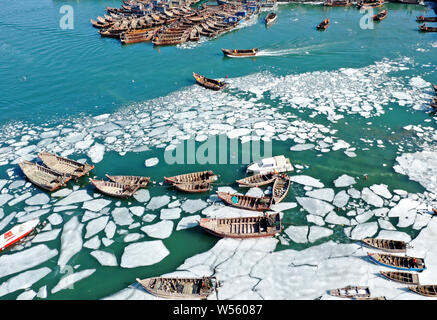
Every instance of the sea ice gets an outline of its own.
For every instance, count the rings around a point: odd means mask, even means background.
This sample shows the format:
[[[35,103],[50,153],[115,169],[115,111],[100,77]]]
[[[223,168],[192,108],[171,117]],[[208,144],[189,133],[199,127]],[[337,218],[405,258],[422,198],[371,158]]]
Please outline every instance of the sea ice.
[[[181,209],[179,208],[173,208],[171,209],[161,209],[160,215],[160,219],[163,220],[179,219],[181,211]]]
[[[307,238],[309,227],[307,226],[289,226],[288,228],[284,230],[284,231],[293,242],[298,243],[306,243],[308,242]]]
[[[86,269],[79,272],[73,273],[67,273],[67,275],[61,278],[61,279],[56,286],[55,285],[51,291],[52,295],[53,294],[62,290],[70,288],[74,288],[74,284],[79,281],[90,276],[91,275],[97,270],[95,269]]]
[[[382,198],[381,198],[368,188],[366,186],[362,191],[362,199],[370,205],[377,207],[382,207],[384,202]]]
[[[370,188],[374,193],[387,199],[393,198],[392,197],[392,195],[385,184],[383,184],[375,185],[377,184],[370,186]]]
[[[349,196],[346,192],[346,191],[343,190],[336,194],[333,203],[333,205],[339,208],[341,208],[345,207],[348,202],[350,197]]]
[[[356,183],[355,179],[354,178],[349,176],[345,174],[344,174],[335,180],[334,179],[334,183],[335,187],[346,187]]]
[[[86,226],[86,233],[84,237],[86,239],[91,237],[95,235],[104,229],[105,229],[109,219],[109,216],[102,216],[102,217],[91,220]]]
[[[275,204],[270,207],[270,209],[274,211],[279,212],[291,209],[297,207],[297,204],[294,202],[280,202],[282,203]]]
[[[117,266],[117,260],[114,254],[112,253],[100,250],[97,250],[90,252],[90,256],[91,255],[96,259],[97,259],[99,263],[103,266]]]
[[[95,199],[93,200],[87,201],[83,203],[82,209],[98,212],[111,203],[111,201],[110,200],[102,199]]]
[[[133,196],[138,202],[146,202],[150,200],[150,195],[149,190],[143,189],[139,189],[141,190],[136,191]]]
[[[159,163],[159,159],[155,157],[148,159],[145,161],[145,166],[147,167],[151,167],[157,165]]]
[[[152,198],[146,207],[147,209],[151,210],[155,210],[160,208],[166,205],[170,202],[170,197],[166,195],[162,195],[164,196],[157,196]]]
[[[334,190],[330,188],[321,188],[323,189],[318,189],[311,191],[306,192],[305,194],[306,196],[322,200],[330,202],[334,199]]]
[[[61,252],[58,261],[58,265],[62,267],[66,265],[73,256],[81,250],[83,242],[82,239],[82,234],[83,224],[79,223],[77,216],[73,216],[69,221],[64,224],[63,231],[61,237]]]
[[[84,202],[90,200],[92,200],[92,198],[87,192],[87,190],[79,190],[73,192],[66,197],[59,201],[54,204],[56,206],[65,206],[70,205],[76,203]]]
[[[0,297],[10,293],[21,289],[25,289],[30,288],[33,284],[37,282],[43,278],[52,271],[48,268],[44,267],[39,269],[27,271],[19,274],[16,276],[12,277],[5,281],[0,285]]]
[[[153,241],[147,241],[130,244],[125,247],[123,254],[121,258],[121,262],[120,266],[124,268],[135,268],[135,267],[152,265],[160,261],[166,257],[169,253],[168,249],[166,248],[161,240],[157,240]]]
[[[150,237],[162,239],[168,238],[171,234],[173,229],[173,221],[168,220],[164,220],[155,224],[142,227],[141,230],[145,233]]]
[[[103,158],[105,151],[105,146],[99,143],[95,143],[89,150],[87,154],[93,163],[97,163],[103,160]]]
[[[98,236],[97,235],[87,241],[83,244],[83,247],[91,249],[98,249],[100,247],[101,243],[101,242]]]
[[[318,188],[322,188],[325,186],[319,180],[309,176],[305,175],[294,175],[296,176],[291,176],[290,179],[293,183],[294,182],[308,186],[310,186]]]
[[[311,243],[316,241],[322,238],[328,237],[332,235],[333,234],[333,230],[324,227],[316,226],[311,226],[309,232],[308,239]]]
[[[134,221],[129,212],[128,208],[123,208],[115,208],[111,213],[115,223],[122,226],[129,225]]]
[[[293,146],[290,149],[290,151],[302,151],[312,149],[316,146],[313,144],[298,144]]]
[[[57,238],[61,229],[55,229],[50,231],[39,233],[32,239],[32,242],[35,243],[51,241]]]
[[[176,228],[176,232],[177,231],[194,227],[198,226],[198,222],[197,221],[201,219],[200,215],[193,215],[195,216],[190,216],[182,218],[179,222]]]
[[[193,213],[203,209],[207,206],[207,203],[204,201],[200,199],[193,200],[189,199],[182,204],[181,209],[186,212],[191,213]]]
[[[129,207],[129,209],[133,215],[138,216],[138,217],[142,216],[145,210],[145,208],[141,206],[132,206],[134,207]]]
[[[31,206],[34,205],[43,205],[49,203],[50,199],[50,197],[44,193],[39,193],[30,198],[28,198],[25,202],[26,204]]]
[[[47,217],[47,218],[50,223],[50,224],[54,225],[58,225],[62,223],[63,221],[63,219],[59,214],[55,213],[54,213]]]
[[[378,228],[378,223],[376,222],[368,222],[366,223],[360,224],[354,227],[354,229],[352,230],[350,238],[354,239],[355,240],[360,240],[364,238],[371,237],[377,232]]]
[[[326,214],[334,209],[334,207],[330,204],[324,201],[317,199],[305,197],[296,197],[296,201],[307,211],[312,214],[322,216],[322,217],[326,215]]]

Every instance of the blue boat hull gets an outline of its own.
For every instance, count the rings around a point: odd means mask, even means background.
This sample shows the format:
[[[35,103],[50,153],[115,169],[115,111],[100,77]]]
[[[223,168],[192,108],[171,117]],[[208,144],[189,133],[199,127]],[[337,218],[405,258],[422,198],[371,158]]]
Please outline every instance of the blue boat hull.
[[[412,271],[421,272],[427,268],[412,268],[398,267],[383,263],[377,260],[371,256],[369,254],[368,258],[369,257],[371,261],[379,265],[385,266],[386,267],[398,270],[408,271]]]

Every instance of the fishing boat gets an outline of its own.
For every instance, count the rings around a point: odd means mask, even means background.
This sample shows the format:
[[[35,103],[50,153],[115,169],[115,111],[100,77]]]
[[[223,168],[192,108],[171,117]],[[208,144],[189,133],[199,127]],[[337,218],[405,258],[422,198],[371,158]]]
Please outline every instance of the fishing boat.
[[[261,159],[261,160],[250,164],[247,169],[248,173],[258,174],[279,173],[284,172],[293,171],[294,169],[289,159],[282,155],[277,156]]]
[[[213,171],[209,170],[210,171],[205,171],[189,173],[175,176],[171,177],[164,177],[165,182],[170,183],[184,183],[203,182],[207,182],[211,183],[217,180],[218,176],[213,173]]]
[[[340,7],[349,6],[353,3],[350,2],[350,0],[327,0],[324,2],[324,6],[333,7]]]
[[[387,300],[385,296],[380,296],[376,297],[358,297],[352,299],[356,300]]]
[[[407,244],[403,241],[384,239],[370,238],[366,238],[361,240],[363,243],[371,247],[385,251],[389,252],[398,253],[402,253],[406,252]]]
[[[38,226],[42,226],[40,224],[39,217],[34,219],[30,220],[23,223],[15,226],[0,236],[0,252],[1,252],[22,240],[36,230]]]
[[[125,198],[131,197],[141,186],[139,185],[125,185],[118,183],[110,181],[100,180],[94,179],[90,179],[91,184],[93,184],[98,191],[104,194],[112,197]]]
[[[156,29],[141,30],[140,28],[140,30],[136,30],[127,32],[123,32],[120,36],[120,40],[122,44],[130,44],[135,43],[152,41],[153,36],[155,35]]]
[[[67,183],[71,178],[63,175],[57,172],[32,162],[27,161],[23,161],[18,164],[28,180],[37,186],[49,191],[54,191],[62,187],[65,187]]]
[[[224,89],[227,85],[225,82],[218,80],[207,78],[199,74],[193,72],[193,76],[195,79],[197,83],[206,88],[214,90],[219,90]]]
[[[380,21],[386,18],[388,14],[388,11],[386,10],[384,10],[380,12],[379,13],[374,15],[372,18],[374,21]]]
[[[434,84],[432,85],[434,89],[436,94],[437,94],[437,85]]]
[[[370,297],[370,291],[368,287],[366,286],[347,286],[347,287],[330,290],[328,292],[330,295],[343,298],[366,298]]]
[[[138,185],[141,187],[146,187],[147,185],[150,181],[150,177],[138,176],[128,176],[124,175],[118,176],[114,176],[106,174],[106,177],[110,180],[117,183],[127,185]]]
[[[265,211],[270,209],[271,199],[268,197],[257,197],[245,195],[236,194],[232,194],[227,192],[217,192],[218,197],[224,202],[229,205],[243,209],[258,211]]]
[[[369,253],[368,252],[368,256],[372,262],[386,267],[400,270],[413,271],[421,272],[426,269],[424,259],[420,258],[405,256],[398,256],[389,254]]]
[[[210,183],[206,182],[197,182],[193,183],[174,183],[173,185],[177,190],[188,193],[200,193],[210,191],[212,188]]]
[[[236,181],[239,185],[239,187],[257,187],[264,186],[270,184],[274,182],[276,178],[276,174],[272,173],[268,173],[266,174],[258,174],[243,178],[244,179],[236,180]]]
[[[61,157],[51,153],[45,152],[41,152],[37,155],[47,167],[63,175],[70,176],[74,179],[81,177],[89,173],[94,167],[94,165],[90,165],[86,163],[81,163],[76,161]]]
[[[408,284],[419,284],[419,278],[417,274],[413,273],[406,272],[390,271],[386,272],[384,271],[380,271],[380,274],[390,280],[401,283]]]
[[[136,280],[145,290],[151,294],[162,298],[173,299],[205,299],[214,292],[219,285],[215,277],[191,278],[163,277],[156,277],[152,278],[141,279],[137,278]]]
[[[199,222],[199,226],[209,233],[219,237],[228,238],[248,238],[271,237],[282,230],[279,212],[273,214],[260,216],[248,217],[224,218],[202,218]]]
[[[437,17],[431,17],[417,16],[416,19],[417,22],[437,22]]]
[[[419,30],[425,32],[437,32],[437,27],[429,27],[425,25],[427,24],[422,24],[424,25],[419,26]]]
[[[358,9],[365,8],[371,8],[380,7],[384,4],[384,0],[381,0],[377,1],[358,1],[356,6],[357,6]]]
[[[319,30],[324,30],[328,28],[330,22],[329,18],[328,18],[324,20],[315,28]]]
[[[251,49],[247,49],[242,50],[234,49],[222,49],[222,53],[223,52],[225,56],[232,57],[245,57],[256,56],[257,52],[258,54],[259,49],[255,48]]]
[[[274,23],[277,19],[277,14],[274,12],[270,12],[272,13],[269,13],[265,19],[265,23],[267,27],[268,26]]]
[[[417,285],[413,286],[409,286],[408,288],[409,290],[421,295],[431,297],[437,297],[437,285]]]
[[[289,190],[291,183],[289,178],[287,175],[283,174],[284,175],[278,175],[274,183],[272,190],[272,204],[276,204],[282,201],[286,196]]]

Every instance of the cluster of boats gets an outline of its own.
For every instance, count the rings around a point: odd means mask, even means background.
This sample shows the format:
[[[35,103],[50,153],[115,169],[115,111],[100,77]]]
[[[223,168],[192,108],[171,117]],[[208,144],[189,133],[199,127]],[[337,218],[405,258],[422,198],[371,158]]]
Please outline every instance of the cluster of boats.
[[[431,107],[435,110],[433,111],[437,111],[437,85],[433,84],[433,88],[435,92],[436,96],[434,97],[433,98],[430,104],[430,108]]]

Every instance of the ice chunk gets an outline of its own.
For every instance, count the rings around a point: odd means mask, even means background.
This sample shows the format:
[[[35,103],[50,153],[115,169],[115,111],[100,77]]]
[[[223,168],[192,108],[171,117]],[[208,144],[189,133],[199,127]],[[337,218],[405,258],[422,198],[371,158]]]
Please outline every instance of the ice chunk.
[[[186,212],[191,213],[193,213],[203,209],[207,206],[207,203],[204,201],[200,199],[193,200],[189,199],[182,204],[181,209]]]
[[[290,149],[290,151],[302,151],[312,149],[316,146],[313,144],[298,144],[293,146]]]
[[[93,257],[97,259],[99,263],[103,266],[117,266],[117,260],[114,254],[105,251],[99,250],[95,250],[90,253]]]
[[[47,285],[45,285],[39,289],[37,293],[37,297],[43,299],[47,298]]]
[[[55,203],[55,206],[65,206],[70,205],[76,203],[84,202],[92,199],[92,197],[88,194],[86,190],[79,190],[73,192],[65,198]]]
[[[334,209],[334,207],[330,204],[324,201],[317,199],[305,197],[296,197],[297,202],[307,211],[312,214],[322,216],[322,217],[326,215],[326,214]]]
[[[200,215],[193,215],[195,216],[190,216],[182,218],[179,222],[176,228],[176,232],[177,231],[190,228],[195,227],[198,225],[198,220],[202,219],[201,218]]]
[[[293,242],[298,243],[306,243],[308,242],[307,238],[309,227],[307,226],[290,226],[284,231]]]
[[[345,217],[340,216],[338,215],[333,211],[331,211],[325,218],[325,222],[330,224],[343,225],[350,225],[350,220]]]
[[[370,188],[365,187],[362,191],[362,199],[370,205],[377,207],[382,207],[384,202],[382,198],[381,198],[369,189]]]
[[[378,223],[376,222],[368,222],[366,223],[360,224],[354,227],[354,228],[351,233],[351,238],[355,240],[360,240],[364,238],[371,237],[376,234],[376,233],[378,229]]]
[[[51,194],[52,197],[65,197],[72,193],[73,191],[73,190],[66,188],[62,188],[64,189],[61,189]]]
[[[29,192],[27,192],[23,194],[17,197],[16,197],[8,203],[9,206],[13,206],[17,204],[32,196],[33,195]]]
[[[170,202],[170,197],[166,195],[161,196],[153,197],[150,201],[146,207],[147,209],[152,210],[158,209],[166,205]]]
[[[145,166],[148,167],[156,166],[159,162],[159,159],[155,157],[151,158],[150,158],[145,161]]]
[[[174,208],[170,209],[161,209],[160,218],[162,220],[168,220],[175,219],[179,219],[181,211],[183,211],[179,208]]]
[[[345,207],[348,202],[350,197],[349,196],[346,192],[346,191],[343,190],[336,194],[336,195],[333,202],[333,205],[339,208],[341,208]]]
[[[102,199],[95,199],[93,200],[87,201],[83,203],[82,209],[98,212],[111,203],[111,201],[110,200]]]
[[[310,186],[318,188],[322,188],[325,186],[319,180],[309,176],[305,175],[294,175],[296,176],[291,176],[290,179],[293,183],[294,182],[308,186]]]
[[[58,214],[56,213],[54,213],[47,218],[50,223],[50,224],[54,225],[58,225],[62,223],[63,221],[62,217]]]
[[[355,179],[352,177],[345,174],[344,174],[335,180],[334,179],[334,183],[335,187],[346,187],[356,183]]]
[[[120,266],[123,268],[135,268],[135,267],[152,265],[160,261],[166,257],[169,253],[168,249],[166,248],[161,240],[156,240],[154,241],[147,241],[136,243],[130,244],[125,247],[123,254],[121,258],[121,262]]]
[[[36,292],[32,290],[29,290],[25,291],[17,296],[16,300],[31,300],[36,296]]]
[[[114,236],[116,229],[116,224],[112,221],[110,221],[106,226],[104,230],[107,238],[110,239]]]
[[[380,228],[388,230],[396,230],[396,229],[390,222],[390,221],[382,219],[379,219],[378,221]]]
[[[392,197],[392,195],[385,184],[383,184],[375,185],[377,184],[370,186],[370,188],[374,193],[387,199],[393,198]]]
[[[332,235],[334,231],[328,228],[317,226],[311,226],[309,232],[308,239],[311,243],[316,241],[322,238],[328,237]]]
[[[386,239],[397,240],[407,242],[407,243],[411,241],[411,236],[403,232],[396,231],[382,230],[381,230],[377,236],[376,238],[382,239]]]
[[[374,213],[374,212],[370,210],[356,216],[355,218],[358,223],[363,223],[367,221],[372,217],[373,217]]]
[[[83,242],[82,237],[83,224],[79,223],[78,216],[73,216],[66,224],[65,222],[61,238],[61,252],[58,261],[58,265],[65,266],[73,256],[81,250]]]
[[[86,239],[91,237],[95,235],[101,231],[105,228],[108,222],[109,218],[109,216],[102,216],[102,217],[91,220],[86,226],[86,233],[84,238]]]
[[[132,206],[134,207],[129,207],[129,209],[133,215],[138,216],[142,216],[145,210],[145,208],[141,206]]]
[[[130,233],[126,235],[123,240],[125,242],[132,242],[136,241],[141,238],[145,236],[144,235],[137,233]]]
[[[275,204],[270,207],[271,210],[278,212],[288,210],[297,207],[297,204],[294,202],[280,202],[282,203]]]
[[[97,235],[92,238],[84,243],[83,246],[83,247],[91,249],[98,249],[100,247],[101,243],[101,242],[98,236]]]
[[[74,288],[73,284],[83,279],[88,277],[93,274],[96,270],[97,269],[86,269],[79,272],[73,273],[67,273],[67,275],[61,278],[61,279],[58,283],[51,291],[52,295],[53,294],[62,290],[70,288]]]
[[[246,194],[247,195],[249,196],[260,197],[264,196],[264,193],[262,189],[255,187],[254,188],[250,188]]]
[[[149,236],[155,238],[163,239],[167,238],[171,235],[173,228],[173,221],[168,220],[164,220],[162,221],[152,225],[148,225],[141,228],[141,230]]]
[[[43,205],[49,203],[50,199],[51,198],[44,193],[39,193],[30,198],[29,198],[24,202],[28,205]]]
[[[61,229],[56,229],[49,231],[40,233],[36,235],[34,239],[31,241],[34,243],[51,241],[57,238]]]
[[[148,214],[144,215],[144,216],[142,220],[147,223],[148,222],[152,222],[156,217],[156,215],[151,214]]]
[[[12,292],[22,289],[30,288],[33,284],[37,282],[43,278],[52,271],[48,267],[44,267],[39,269],[27,271],[20,274],[16,276],[12,277],[5,281],[0,285],[0,296],[3,296]]]
[[[97,163],[104,159],[103,158],[105,150],[105,146],[101,144],[97,143],[95,143],[89,150],[87,154],[93,163]]]
[[[324,220],[321,216],[310,214],[309,213],[306,217],[306,220],[309,222],[311,222],[317,225],[322,226],[325,224]]]
[[[0,206],[2,206],[6,203],[11,199],[13,198],[13,196],[8,194],[0,194]]]
[[[138,202],[146,202],[150,200],[150,195],[149,190],[143,189],[139,189],[141,190],[136,191],[133,196]]]
[[[114,220],[116,224],[123,226],[125,225],[129,225],[134,221],[130,214],[128,209],[126,208],[115,208],[111,213]]]
[[[311,191],[306,192],[306,196],[330,202],[334,199],[334,190],[330,188],[321,188],[323,189],[318,189]]]
[[[406,227],[411,225],[414,223],[417,212],[416,208],[421,204],[417,201],[416,201],[409,198],[405,198],[400,200],[398,204],[389,211],[388,216],[391,217],[399,217],[398,227]]]

